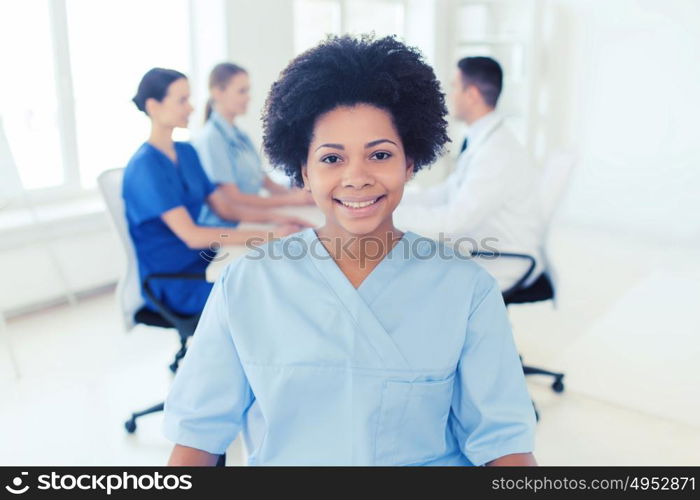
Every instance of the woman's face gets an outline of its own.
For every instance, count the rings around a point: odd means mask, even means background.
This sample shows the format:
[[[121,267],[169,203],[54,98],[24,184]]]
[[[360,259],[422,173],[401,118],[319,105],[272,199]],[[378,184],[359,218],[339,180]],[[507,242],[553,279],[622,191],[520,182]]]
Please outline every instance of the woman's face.
[[[148,114],[154,122],[167,127],[177,127],[186,128],[193,109],[189,101],[190,97],[190,87],[187,79],[183,78],[179,78],[171,83],[168,88],[165,97],[160,102],[153,98],[149,98],[146,103],[146,107]]]
[[[250,100],[250,85],[248,73],[240,72],[230,78],[228,82],[224,88],[216,88],[212,89],[212,96],[220,111],[229,116],[236,116],[245,114]]]
[[[306,162],[302,169],[305,190],[310,190],[315,201],[326,216],[326,225],[353,235],[367,235],[393,229],[392,214],[401,199],[405,183],[413,176],[413,162],[405,157],[403,145],[389,113],[372,105],[360,104],[350,107],[344,106],[338,107],[318,117],[315,123]]]

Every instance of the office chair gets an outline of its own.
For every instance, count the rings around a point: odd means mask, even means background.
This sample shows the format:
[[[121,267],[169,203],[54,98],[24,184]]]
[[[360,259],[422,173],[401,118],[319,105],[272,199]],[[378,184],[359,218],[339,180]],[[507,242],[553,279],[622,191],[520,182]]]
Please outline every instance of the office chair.
[[[177,370],[180,362],[186,353],[188,338],[194,333],[200,315],[184,316],[176,313],[155,296],[151,286],[154,281],[171,279],[184,280],[206,280],[205,274],[191,273],[153,274],[146,277],[142,284],[143,290],[153,305],[157,308],[157,312],[146,307],[141,292],[136,254],[128,230],[122,193],[123,167],[104,171],[98,178],[98,184],[127,257],[125,272],[120,279],[117,286],[116,295],[126,331],[132,330],[136,324],[165,328],[171,328],[177,330],[180,340],[180,348],[169,368],[174,374]],[[163,411],[164,403],[162,402],[144,410],[133,413],[124,425],[127,433],[134,433],[137,427],[136,420],[145,415]],[[221,455],[217,465],[222,466],[225,462],[225,455]]]
[[[558,152],[553,154],[547,159],[541,176],[538,195],[541,213],[546,223],[542,239],[542,252],[544,263],[544,271],[531,283],[527,284],[536,265],[535,259],[530,255],[518,253],[476,251],[472,252],[472,256],[495,256],[525,260],[529,263],[527,271],[517,282],[508,289],[502,292],[503,298],[506,305],[540,302],[550,300],[556,305],[556,273],[547,253],[546,245],[555,211],[562,198],[575,162],[575,157],[570,153]],[[543,375],[555,378],[551,386],[554,392],[559,393],[563,392],[565,388],[563,381],[565,374],[523,364],[524,375]],[[539,413],[533,401],[537,420],[539,420]]]

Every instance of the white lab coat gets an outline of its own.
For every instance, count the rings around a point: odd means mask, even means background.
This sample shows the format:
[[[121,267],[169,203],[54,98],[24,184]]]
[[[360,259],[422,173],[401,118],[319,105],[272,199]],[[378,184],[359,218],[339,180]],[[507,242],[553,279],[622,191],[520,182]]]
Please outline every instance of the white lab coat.
[[[536,259],[536,266],[527,284],[535,280],[543,270],[541,247],[544,230],[544,222],[538,199],[539,175],[527,151],[516,139],[500,115],[494,112],[483,117],[470,127],[468,148],[458,158],[456,168],[445,181],[427,190],[407,191],[394,214],[394,221],[397,227],[432,238],[448,238],[454,241],[460,238],[470,238],[459,247],[467,252],[476,249],[529,254]],[[529,263],[519,259],[500,257],[494,260],[475,259],[497,279],[502,290],[510,288],[527,270]]]

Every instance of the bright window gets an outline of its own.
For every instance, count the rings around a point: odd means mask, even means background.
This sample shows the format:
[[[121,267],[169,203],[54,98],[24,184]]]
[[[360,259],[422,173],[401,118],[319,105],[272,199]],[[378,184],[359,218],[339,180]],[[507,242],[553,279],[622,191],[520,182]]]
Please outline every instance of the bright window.
[[[147,70],[153,67],[172,68],[189,75],[191,66],[188,0],[121,0],[117,2],[86,0],[67,0],[67,11],[70,58],[73,80],[78,156],[81,183],[83,187],[94,187],[98,174],[105,169],[124,166],[137,148],[148,137],[149,123],[145,116],[135,108],[131,100],[135,93],[140,79]]]
[[[8,141],[24,188],[33,189],[59,186],[64,183],[65,177],[58,121],[58,103],[52,41],[52,29],[49,17],[49,0],[3,0],[0,4],[0,48],[2,64],[2,77],[0,81],[0,108]]]
[[[296,0],[294,6],[294,47],[297,54],[302,52],[312,47],[325,38],[326,34],[336,34],[340,32],[341,28],[341,9],[340,2],[336,0]]]
[[[195,44],[190,33],[193,0],[104,1],[84,0],[1,0],[0,5],[0,58],[2,70],[0,81],[0,111],[7,139],[23,189],[34,192],[37,199],[72,196],[95,186],[98,174],[106,169],[125,165],[132,154],[148,136],[149,122],[135,107],[131,101],[142,75],[152,67],[169,67],[190,75],[194,63],[192,53]],[[176,140],[189,139],[188,130],[176,130]],[[211,51],[206,47],[198,47],[200,52]]]
[[[404,36],[405,13],[405,5],[403,0],[295,0],[294,9],[294,47],[297,54],[315,45],[329,34],[351,33],[356,34],[374,32],[378,36],[393,35]]]
[[[397,35],[400,39],[404,34],[404,2],[387,0],[383,1],[379,0],[353,0],[346,2],[346,18],[345,31],[354,34],[368,33],[374,31],[377,36]]]

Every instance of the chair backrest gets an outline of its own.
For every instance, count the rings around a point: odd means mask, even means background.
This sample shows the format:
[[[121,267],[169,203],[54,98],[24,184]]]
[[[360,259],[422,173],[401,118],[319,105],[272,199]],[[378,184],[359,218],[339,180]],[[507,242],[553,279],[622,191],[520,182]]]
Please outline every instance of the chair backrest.
[[[539,193],[540,209],[545,225],[543,236],[542,254],[544,259],[545,272],[549,275],[556,299],[557,281],[557,275],[547,252],[547,243],[551,226],[557,209],[561,202],[567,189],[576,160],[576,156],[572,152],[563,150],[551,153],[545,160],[540,180]]]
[[[134,325],[134,315],[144,304],[140,287],[137,256],[128,229],[122,192],[122,187],[124,168],[114,168],[103,172],[98,178],[98,185],[109,211],[117,233],[126,253],[126,268],[118,283],[116,295],[126,329],[131,330]]]

